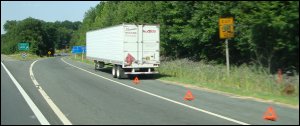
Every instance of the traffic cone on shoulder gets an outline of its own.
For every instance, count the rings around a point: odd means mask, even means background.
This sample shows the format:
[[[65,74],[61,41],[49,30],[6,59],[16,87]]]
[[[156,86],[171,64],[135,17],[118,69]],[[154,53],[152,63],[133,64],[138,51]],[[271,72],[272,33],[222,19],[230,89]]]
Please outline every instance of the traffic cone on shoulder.
[[[184,97],[184,100],[190,100],[188,101],[194,100],[194,97],[191,91],[189,89]]]
[[[139,80],[137,76],[136,76],[133,81],[134,84],[138,84],[139,82]]]
[[[267,120],[276,121],[277,120],[277,116],[274,109],[270,106],[264,114],[263,119]]]

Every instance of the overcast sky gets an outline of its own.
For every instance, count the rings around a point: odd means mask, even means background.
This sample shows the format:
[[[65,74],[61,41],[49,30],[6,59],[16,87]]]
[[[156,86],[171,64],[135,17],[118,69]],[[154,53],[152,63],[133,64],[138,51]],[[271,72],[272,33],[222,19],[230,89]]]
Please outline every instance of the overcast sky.
[[[76,21],[82,21],[84,17],[84,13],[92,7],[95,7],[98,3],[99,5],[100,1],[1,1],[1,34],[4,34],[3,26],[7,20],[17,20],[17,21],[25,19],[29,17],[42,20],[48,22],[63,21],[68,20],[73,22]]]

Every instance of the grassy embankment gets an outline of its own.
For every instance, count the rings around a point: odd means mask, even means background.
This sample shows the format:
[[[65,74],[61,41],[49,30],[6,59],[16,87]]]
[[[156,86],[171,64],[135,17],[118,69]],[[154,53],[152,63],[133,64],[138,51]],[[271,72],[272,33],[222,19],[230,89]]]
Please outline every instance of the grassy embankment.
[[[277,83],[277,75],[271,75],[267,73],[261,69],[256,69],[255,67],[243,65],[238,67],[234,66],[231,66],[230,71],[230,77],[227,77],[225,65],[212,64],[200,62],[193,62],[183,59],[181,60],[167,61],[163,61],[158,69],[157,69],[160,73],[157,78],[161,80],[176,82],[186,85],[191,85],[220,91],[239,95],[244,96],[248,96],[256,98],[288,104],[293,105],[299,105],[299,75],[294,76],[289,78],[287,81],[284,76],[282,83]],[[81,59],[81,54],[76,56],[76,59],[74,55],[68,57],[74,60],[86,63],[92,65],[94,65],[93,61],[86,60],[84,55],[84,60]],[[288,95],[283,91],[285,89],[287,84],[293,85],[295,89],[292,94]]]
[[[294,76],[287,79],[284,75],[282,83],[277,83],[277,75],[271,75],[265,72],[261,69],[257,69],[254,67],[243,65],[238,67],[234,66],[231,66],[230,71],[230,77],[227,77],[225,65],[211,64],[200,62],[192,62],[187,60],[181,59],[183,60],[167,61],[162,62],[158,70],[162,77],[159,79],[170,81],[193,85],[221,91],[240,95],[245,96],[249,96],[262,99],[294,105],[299,105],[299,75]],[[288,95],[285,90],[287,86],[285,85],[292,85],[295,89],[293,93]]]
[[[24,57],[22,56],[22,52],[17,53],[8,55],[5,56],[11,57],[10,58],[23,61],[32,60],[44,58],[46,58],[46,56],[42,57],[38,56],[37,55],[26,52],[26,57]]]
[[[75,54],[69,54],[71,55],[67,58],[69,58],[73,60],[86,63],[92,65],[94,65],[94,62],[90,60],[87,60],[85,55],[83,55],[83,59],[82,60],[82,55],[80,54],[76,54],[76,58],[75,59]]]

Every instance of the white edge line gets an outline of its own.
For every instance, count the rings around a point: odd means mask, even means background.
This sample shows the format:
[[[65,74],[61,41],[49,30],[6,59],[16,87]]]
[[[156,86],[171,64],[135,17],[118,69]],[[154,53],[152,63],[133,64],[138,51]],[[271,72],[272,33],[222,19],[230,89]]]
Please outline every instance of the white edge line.
[[[33,66],[38,60],[35,61],[31,64],[29,72],[30,74],[30,76],[34,84],[37,88],[38,90],[49,105],[54,112],[62,122],[65,125],[72,125],[72,124],[68,119],[62,112],[55,104],[47,94],[42,88],[36,80],[35,78],[32,70]]]
[[[41,112],[39,109],[32,100],[29,96],[21,86],[18,82],[13,76],[3,63],[1,61],[1,64],[5,70],[8,74],[11,79],[14,83],[17,88],[22,95],[25,100],[37,118],[41,124],[42,125],[50,125],[50,124],[43,114]]]
[[[183,103],[179,102],[163,97],[146,91],[133,87],[127,85],[120,82],[115,81],[105,77],[99,75],[94,73],[78,67],[66,62],[66,61],[63,60],[63,58],[60,59],[67,64],[84,71],[94,75],[102,78],[116,83],[129,88],[145,93],[155,97],[169,101],[174,103],[180,105],[193,109],[197,111],[203,112],[208,114],[211,115],[227,120],[233,122],[243,125],[250,125],[250,124],[243,122],[227,117],[211,112],[197,108]]]

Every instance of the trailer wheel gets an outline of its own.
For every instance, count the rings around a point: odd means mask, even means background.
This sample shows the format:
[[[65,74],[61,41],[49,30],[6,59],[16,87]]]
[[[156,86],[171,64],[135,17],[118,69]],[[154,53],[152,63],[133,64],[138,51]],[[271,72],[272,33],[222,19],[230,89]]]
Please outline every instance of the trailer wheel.
[[[104,62],[100,62],[99,60],[98,65],[99,68],[104,68],[105,64]]]
[[[123,74],[124,76],[124,71],[121,66],[119,66],[118,64],[117,69],[116,75],[118,79],[120,79],[124,77]]]
[[[112,72],[113,78],[116,78],[117,77],[116,72],[116,65],[113,65]]]
[[[94,65],[95,65],[94,69],[97,70],[98,68],[98,62],[96,61],[94,61]]]

